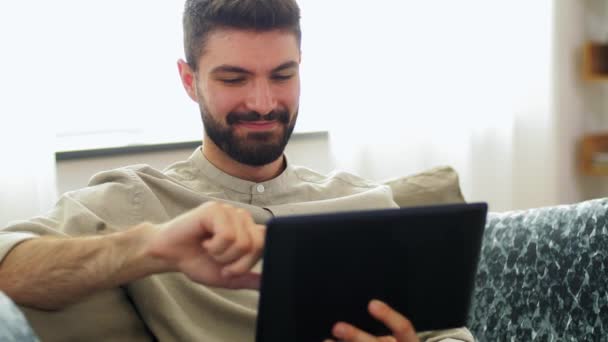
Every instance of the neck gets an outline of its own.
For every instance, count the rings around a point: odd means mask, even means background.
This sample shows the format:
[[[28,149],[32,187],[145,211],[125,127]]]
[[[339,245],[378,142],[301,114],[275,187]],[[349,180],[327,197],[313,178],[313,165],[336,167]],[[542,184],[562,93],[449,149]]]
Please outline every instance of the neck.
[[[203,141],[202,152],[206,159],[216,167],[222,171],[234,177],[258,183],[270,180],[281,174],[285,167],[285,159],[283,155],[276,160],[268,164],[260,166],[252,166],[240,163],[231,158],[208,138],[206,135]]]

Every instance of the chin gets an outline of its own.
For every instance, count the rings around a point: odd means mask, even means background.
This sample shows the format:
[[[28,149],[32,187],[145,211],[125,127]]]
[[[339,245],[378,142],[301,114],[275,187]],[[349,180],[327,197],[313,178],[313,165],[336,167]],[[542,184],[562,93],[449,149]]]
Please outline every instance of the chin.
[[[279,134],[275,132],[258,132],[254,133],[248,133],[244,141],[251,142],[275,143],[277,143],[282,140],[282,134]]]

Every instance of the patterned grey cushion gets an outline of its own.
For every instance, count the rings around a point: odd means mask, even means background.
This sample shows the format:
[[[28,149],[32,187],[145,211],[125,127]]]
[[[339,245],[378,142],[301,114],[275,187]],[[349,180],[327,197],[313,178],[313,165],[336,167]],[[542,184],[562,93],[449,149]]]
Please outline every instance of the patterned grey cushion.
[[[38,341],[37,337],[34,334],[21,311],[17,307],[4,293],[0,292],[0,341],[16,341],[31,342]]]
[[[474,335],[481,341],[608,341],[608,234],[607,219],[608,199],[599,199],[576,204],[502,213],[489,213],[487,222],[469,325]]]

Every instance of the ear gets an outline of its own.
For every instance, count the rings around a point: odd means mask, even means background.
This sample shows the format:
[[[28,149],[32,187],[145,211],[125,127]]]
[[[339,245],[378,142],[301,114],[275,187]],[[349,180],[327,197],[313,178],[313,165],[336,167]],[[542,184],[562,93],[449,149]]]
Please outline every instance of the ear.
[[[187,62],[181,59],[177,63],[179,73],[182,84],[184,88],[189,96],[193,101],[198,102],[198,99],[196,87],[196,80],[194,72]]]

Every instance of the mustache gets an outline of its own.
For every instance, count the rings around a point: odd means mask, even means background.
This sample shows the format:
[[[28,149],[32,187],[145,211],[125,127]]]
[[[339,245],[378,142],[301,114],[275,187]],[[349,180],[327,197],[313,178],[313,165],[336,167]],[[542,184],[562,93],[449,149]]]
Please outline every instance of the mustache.
[[[270,113],[263,115],[254,111],[250,111],[252,112],[242,113],[230,112],[226,118],[228,125],[232,125],[238,122],[272,121],[278,121],[284,124],[288,124],[290,120],[290,116],[288,111],[271,111]]]

